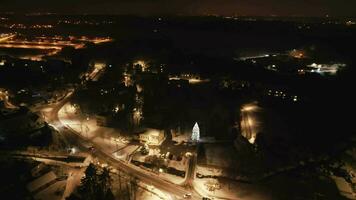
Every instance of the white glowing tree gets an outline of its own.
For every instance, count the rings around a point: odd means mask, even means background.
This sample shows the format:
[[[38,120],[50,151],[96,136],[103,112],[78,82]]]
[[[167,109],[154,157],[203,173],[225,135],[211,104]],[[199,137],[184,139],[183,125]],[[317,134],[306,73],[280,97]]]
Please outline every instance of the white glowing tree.
[[[192,134],[191,139],[193,141],[199,141],[200,137],[200,130],[197,122],[196,122],[192,130]]]

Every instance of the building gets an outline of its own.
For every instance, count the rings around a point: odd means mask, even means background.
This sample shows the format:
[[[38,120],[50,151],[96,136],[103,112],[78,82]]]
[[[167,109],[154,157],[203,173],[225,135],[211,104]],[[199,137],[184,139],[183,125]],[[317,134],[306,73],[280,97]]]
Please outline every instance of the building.
[[[29,111],[29,110],[23,107],[19,108],[21,109],[1,109],[0,112],[0,128],[3,132],[10,133],[23,133],[30,132],[37,129],[42,128],[45,124],[44,120],[39,116],[34,113],[30,112]]]
[[[160,145],[165,139],[165,135],[163,131],[163,130],[152,129],[148,129],[143,133],[139,134],[139,140],[143,143],[150,145]]]

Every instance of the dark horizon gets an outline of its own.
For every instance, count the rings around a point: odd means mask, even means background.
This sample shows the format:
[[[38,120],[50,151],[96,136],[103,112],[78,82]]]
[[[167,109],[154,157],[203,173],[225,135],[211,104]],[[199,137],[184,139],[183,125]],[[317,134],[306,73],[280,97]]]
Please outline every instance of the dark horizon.
[[[0,0],[0,152],[0,192],[5,199],[82,200],[169,200],[211,200],[215,199],[264,200],[298,200],[305,199],[346,200],[356,198],[356,131],[353,115],[356,111],[356,98],[352,91],[356,91],[356,0],[106,0]]]
[[[0,11],[0,15],[7,16],[5,15],[20,16],[27,16],[31,17],[40,16],[81,16],[96,17],[94,16],[101,17],[140,17],[144,18],[157,17],[198,17],[196,18],[203,17],[219,17],[228,19],[232,19],[236,18],[245,19],[254,18],[263,20],[264,19],[303,19],[318,19],[322,20],[324,19],[347,20],[351,20],[356,19],[356,16],[345,15],[343,16],[329,16],[331,15],[323,16],[314,16],[282,15],[231,15],[205,14],[199,15],[178,13],[176,14],[169,14],[165,13],[161,14],[157,13],[158,14],[124,14],[120,13],[116,14],[92,13],[70,13],[48,12],[34,12],[22,13],[6,11]]]
[[[139,15],[143,16],[158,15],[191,15],[195,16],[206,15],[237,16],[262,16],[269,17],[273,16],[286,17],[323,17],[327,16],[334,17],[356,17],[356,2],[351,0],[343,0],[343,2],[335,0],[328,0],[324,1],[318,0],[313,0],[306,2],[300,2],[276,0],[269,0],[261,2],[257,0],[249,0],[244,2],[231,0],[223,0],[219,1],[211,0],[172,0],[168,1],[162,0],[135,0],[131,1],[123,0],[116,1],[112,0],[97,1],[91,0],[78,0],[74,3],[70,1],[66,0],[59,2],[50,2],[42,0],[36,0],[29,2],[22,2],[19,0],[5,0],[0,3],[0,12],[11,12],[16,14],[35,13],[39,12],[43,13],[72,14],[119,15]]]

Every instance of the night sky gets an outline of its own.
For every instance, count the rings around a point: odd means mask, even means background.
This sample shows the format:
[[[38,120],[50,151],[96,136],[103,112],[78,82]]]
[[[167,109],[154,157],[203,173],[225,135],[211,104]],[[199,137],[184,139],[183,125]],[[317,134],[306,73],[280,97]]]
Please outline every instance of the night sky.
[[[270,16],[272,15],[283,16],[323,16],[327,15],[334,16],[356,16],[356,0],[0,0],[0,12],[30,13],[31,12],[49,12],[69,14],[132,14],[145,15],[168,14],[198,15],[207,14],[232,15]]]

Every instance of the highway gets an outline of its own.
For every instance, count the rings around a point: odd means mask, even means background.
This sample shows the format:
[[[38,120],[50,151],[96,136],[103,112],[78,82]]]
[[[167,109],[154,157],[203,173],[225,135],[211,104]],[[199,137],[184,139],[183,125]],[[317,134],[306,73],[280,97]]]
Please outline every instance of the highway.
[[[17,34],[13,34],[9,35],[5,35],[5,36],[0,35],[0,43],[3,42],[5,42],[15,37],[16,35]]]
[[[61,48],[70,46],[76,48],[76,49],[84,47],[86,42],[93,42],[94,44],[98,44],[110,42],[113,40],[110,38],[105,38],[87,39],[89,38],[83,39],[79,39],[74,41],[68,40],[69,41],[64,40],[58,41],[25,41],[20,39],[16,40],[12,40],[16,35],[17,34],[13,34],[8,36],[2,37],[0,39],[0,45],[1,47],[12,48],[19,48],[50,49],[63,49]],[[48,39],[44,37],[43,39]]]

